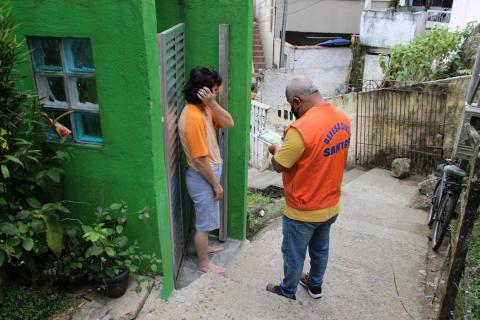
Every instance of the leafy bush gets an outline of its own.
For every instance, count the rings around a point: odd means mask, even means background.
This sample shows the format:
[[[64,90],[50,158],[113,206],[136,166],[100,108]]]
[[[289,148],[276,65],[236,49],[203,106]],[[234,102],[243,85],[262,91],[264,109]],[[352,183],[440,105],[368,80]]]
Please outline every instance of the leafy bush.
[[[469,35],[473,29],[474,24],[470,23],[465,29],[455,32],[451,32],[444,28],[435,28],[426,32],[424,36],[417,38],[410,43],[397,45],[392,48],[390,56],[390,60],[387,65],[385,57],[380,60],[383,71],[387,73],[387,80],[400,81],[408,81],[417,82],[441,79],[459,75],[470,74],[471,70],[464,70],[460,60],[460,48],[462,43]]]
[[[66,152],[48,150],[46,143],[46,126],[42,121],[43,114],[39,105],[34,97],[17,90],[20,80],[16,75],[16,67],[27,55],[20,50],[21,46],[12,32],[14,26],[5,7],[0,7],[0,269],[5,263],[27,272],[34,281],[41,275],[37,271],[36,259],[49,253],[60,256],[63,242],[63,230],[58,214],[69,213],[62,204],[49,202],[47,196],[55,185],[60,184],[63,171],[61,165],[69,156]]]

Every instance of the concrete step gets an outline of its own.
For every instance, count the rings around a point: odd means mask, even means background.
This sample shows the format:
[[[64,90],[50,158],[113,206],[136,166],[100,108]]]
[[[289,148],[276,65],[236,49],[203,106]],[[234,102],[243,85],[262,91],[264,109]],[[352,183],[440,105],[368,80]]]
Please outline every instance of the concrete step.
[[[258,57],[254,57],[253,60],[254,63],[264,63],[264,57],[262,56]]]
[[[344,172],[344,175],[342,183],[344,186],[360,177],[364,174],[368,172],[366,169],[360,168],[354,168]]]
[[[193,239],[191,239],[184,258],[183,257],[182,265],[177,283],[179,289],[186,287],[202,276],[202,273],[198,272],[196,263],[197,259]],[[214,246],[223,246],[225,250],[212,256],[212,260],[215,264],[224,266],[229,264],[232,259],[236,256],[243,246],[249,242],[247,241],[241,241],[232,239],[228,239],[227,241],[222,243],[216,238],[210,236],[209,245]]]
[[[146,284],[142,284],[143,290],[139,293],[136,292],[137,283],[130,277],[130,283],[127,291],[121,298],[113,299],[107,297],[93,288],[88,292],[80,295],[85,303],[81,303],[76,309],[72,317],[68,318],[73,320],[96,319],[134,319],[142,309],[152,290],[145,288]]]
[[[283,189],[282,177],[279,173],[269,170],[261,171],[255,168],[249,168],[248,173],[248,187],[253,189],[264,190],[270,186],[274,186]]]

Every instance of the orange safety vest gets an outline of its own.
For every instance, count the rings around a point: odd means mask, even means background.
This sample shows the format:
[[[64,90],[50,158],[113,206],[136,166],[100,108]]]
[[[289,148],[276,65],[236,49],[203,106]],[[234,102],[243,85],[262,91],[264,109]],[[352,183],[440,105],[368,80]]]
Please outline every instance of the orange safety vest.
[[[340,196],[340,189],[346,164],[351,133],[349,120],[344,112],[334,107],[331,103],[324,102],[319,105],[310,109],[300,118],[291,124],[285,131],[285,134],[290,127],[295,127],[303,138],[305,149],[301,157],[289,171],[283,172],[282,176],[286,198],[286,202],[289,207],[304,210],[312,210],[325,209],[338,204]]]

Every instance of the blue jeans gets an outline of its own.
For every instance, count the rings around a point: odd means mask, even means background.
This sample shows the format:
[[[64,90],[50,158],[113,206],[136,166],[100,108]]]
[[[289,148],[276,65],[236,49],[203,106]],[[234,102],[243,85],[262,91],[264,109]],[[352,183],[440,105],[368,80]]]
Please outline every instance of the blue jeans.
[[[338,216],[333,217],[325,222],[304,222],[290,219],[284,215],[283,220],[283,236],[282,249],[284,264],[284,278],[280,286],[283,294],[290,298],[295,297],[298,284],[302,274],[307,247],[309,248],[309,254],[311,261],[310,265],[309,280],[311,286],[321,286],[323,282],[323,278],[328,262],[330,228]]]

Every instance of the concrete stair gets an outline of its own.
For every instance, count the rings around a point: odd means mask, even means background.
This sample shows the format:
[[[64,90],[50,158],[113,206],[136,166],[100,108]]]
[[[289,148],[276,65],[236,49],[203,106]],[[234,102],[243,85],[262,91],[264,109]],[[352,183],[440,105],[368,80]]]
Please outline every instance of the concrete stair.
[[[253,60],[254,68],[255,72],[257,72],[261,69],[265,69],[266,65],[265,63],[265,59],[263,49],[261,36],[258,24],[254,21],[253,38]]]

